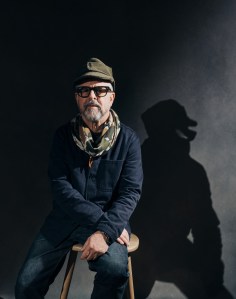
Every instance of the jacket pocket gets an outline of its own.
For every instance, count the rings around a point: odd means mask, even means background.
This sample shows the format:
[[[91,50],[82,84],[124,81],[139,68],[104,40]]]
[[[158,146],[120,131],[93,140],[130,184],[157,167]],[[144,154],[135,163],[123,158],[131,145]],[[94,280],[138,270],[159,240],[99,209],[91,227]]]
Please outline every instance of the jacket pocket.
[[[101,160],[98,168],[97,175],[97,188],[100,190],[106,191],[110,191],[114,190],[119,179],[122,168],[123,162],[123,160]]]

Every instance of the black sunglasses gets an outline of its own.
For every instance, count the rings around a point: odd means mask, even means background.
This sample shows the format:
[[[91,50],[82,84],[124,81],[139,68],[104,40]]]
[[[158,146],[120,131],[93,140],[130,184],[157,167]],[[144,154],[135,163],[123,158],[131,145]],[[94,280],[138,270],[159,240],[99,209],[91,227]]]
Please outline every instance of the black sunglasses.
[[[111,87],[103,86],[90,87],[86,86],[79,86],[75,88],[75,91],[80,97],[85,98],[89,96],[91,92],[91,90],[93,90],[96,96],[99,97],[104,97],[106,96],[108,92],[112,92],[113,91],[109,88]]]

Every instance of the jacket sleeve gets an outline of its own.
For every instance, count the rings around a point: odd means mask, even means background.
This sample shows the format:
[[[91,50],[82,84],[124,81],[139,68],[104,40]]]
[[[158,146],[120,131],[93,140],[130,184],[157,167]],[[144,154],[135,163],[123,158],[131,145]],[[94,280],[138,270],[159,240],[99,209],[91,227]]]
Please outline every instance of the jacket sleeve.
[[[111,241],[115,241],[121,234],[123,230],[126,226],[140,198],[143,178],[143,174],[141,158],[141,149],[139,139],[133,131],[133,134],[129,140],[127,153],[121,173],[116,194],[111,206],[110,209],[105,212],[98,222],[97,229],[103,231],[111,237]]]
[[[103,214],[103,210],[95,204],[91,202],[86,200],[79,191],[74,188],[70,182],[70,174],[68,165],[66,159],[66,147],[68,142],[65,130],[59,129],[55,132],[49,159],[49,163],[48,174],[50,179],[53,196],[54,205],[58,206],[76,222],[80,225],[89,226],[94,225]]]

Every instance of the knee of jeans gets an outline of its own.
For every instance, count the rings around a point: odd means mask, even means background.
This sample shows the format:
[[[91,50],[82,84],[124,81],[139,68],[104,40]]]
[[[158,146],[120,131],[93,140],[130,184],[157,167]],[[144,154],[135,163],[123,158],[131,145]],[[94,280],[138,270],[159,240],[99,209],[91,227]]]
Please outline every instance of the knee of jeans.
[[[127,263],[111,259],[106,259],[96,270],[97,273],[103,275],[101,276],[106,276],[110,278],[127,278],[128,274],[128,270]]]
[[[127,276],[128,268],[127,269],[127,264],[116,262],[118,261],[109,261],[111,262],[107,264],[107,270],[109,273],[109,275],[117,277],[126,276]]]

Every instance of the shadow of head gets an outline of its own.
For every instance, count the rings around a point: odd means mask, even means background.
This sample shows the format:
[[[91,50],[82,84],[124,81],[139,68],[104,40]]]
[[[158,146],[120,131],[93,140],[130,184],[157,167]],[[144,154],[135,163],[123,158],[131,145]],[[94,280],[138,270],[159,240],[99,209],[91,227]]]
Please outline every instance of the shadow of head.
[[[174,135],[187,140],[190,141],[194,139],[196,135],[196,132],[188,128],[191,127],[195,127],[198,123],[190,118],[189,118],[184,107],[177,102],[178,101],[171,99],[167,99],[169,100],[164,100],[159,102],[145,111],[141,116],[146,130],[149,137],[153,137],[158,135],[159,137],[163,137],[167,136],[169,137]]]

